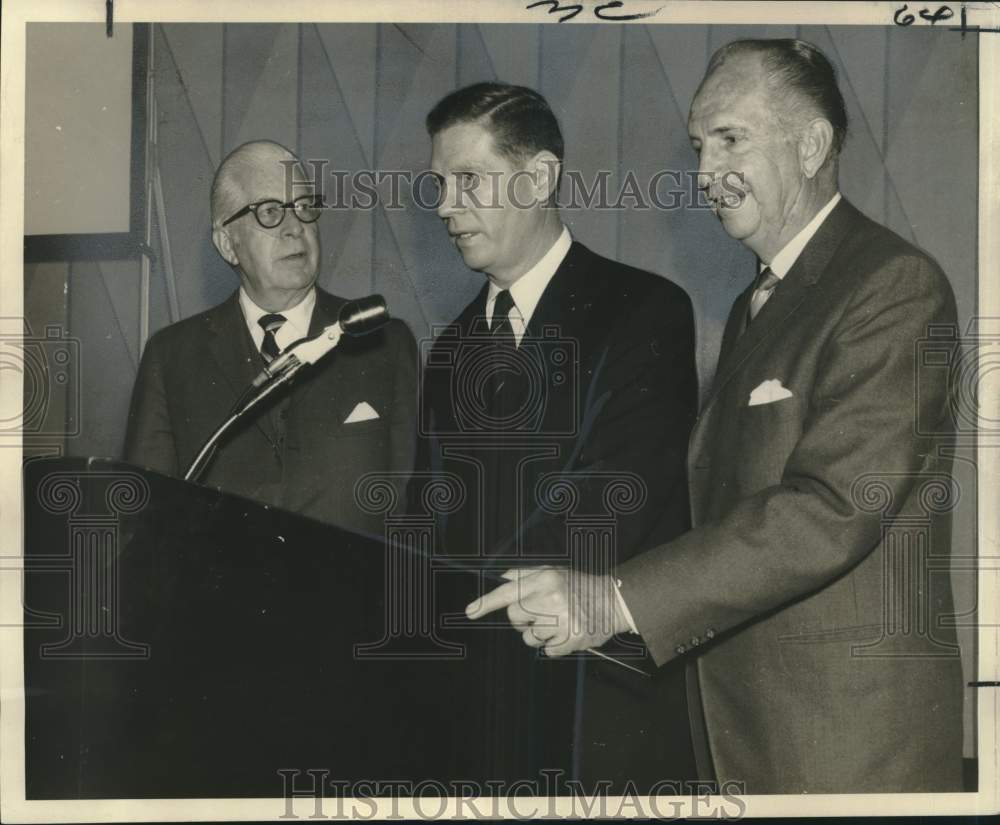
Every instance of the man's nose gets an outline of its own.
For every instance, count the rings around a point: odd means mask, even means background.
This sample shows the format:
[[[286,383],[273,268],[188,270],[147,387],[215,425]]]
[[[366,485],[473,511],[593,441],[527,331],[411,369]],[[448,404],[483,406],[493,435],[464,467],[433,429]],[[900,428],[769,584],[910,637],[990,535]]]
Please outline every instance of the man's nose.
[[[718,172],[718,165],[715,157],[711,151],[707,148],[703,148],[699,156],[699,161],[697,177],[697,183],[699,188],[707,192],[711,187],[717,176]]]
[[[302,235],[304,228],[302,223],[295,215],[292,210],[287,210],[281,225],[281,234],[285,236],[296,237]]]
[[[445,219],[462,211],[460,200],[457,196],[457,187],[446,182],[440,183],[440,194],[439,203],[436,211],[440,218]]]

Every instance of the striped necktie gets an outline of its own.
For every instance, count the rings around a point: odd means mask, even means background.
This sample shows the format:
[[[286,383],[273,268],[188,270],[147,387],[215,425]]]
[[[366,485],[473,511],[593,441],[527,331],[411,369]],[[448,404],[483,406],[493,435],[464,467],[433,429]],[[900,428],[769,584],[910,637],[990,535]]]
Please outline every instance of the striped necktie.
[[[264,336],[261,347],[261,353],[266,363],[269,363],[279,356],[281,351],[277,344],[275,335],[287,319],[283,315],[275,313],[276,314],[266,314],[258,319],[258,323],[264,331]]]
[[[755,318],[769,298],[781,280],[769,267],[765,267],[759,274],[755,282],[748,313],[748,324]]]

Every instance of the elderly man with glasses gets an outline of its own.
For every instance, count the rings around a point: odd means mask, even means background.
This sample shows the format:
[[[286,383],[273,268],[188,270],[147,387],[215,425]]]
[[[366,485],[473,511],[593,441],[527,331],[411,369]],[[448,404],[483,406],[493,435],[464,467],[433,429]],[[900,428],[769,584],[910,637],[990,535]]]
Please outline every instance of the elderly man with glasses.
[[[125,460],[171,475],[182,475],[198,451],[262,368],[299,339],[316,334],[335,321],[345,300],[318,288],[321,204],[293,154],[275,142],[254,141],[233,149],[217,170],[211,190],[212,238],[218,252],[237,273],[241,286],[224,303],[161,330],[148,340],[132,396],[125,447]],[[250,414],[252,420],[228,436],[204,472],[203,483],[347,528],[381,532],[381,519],[364,512],[354,500],[354,484],[361,475],[373,471],[408,472],[412,466],[415,440],[416,350],[412,334],[401,321],[392,320],[377,333],[354,339],[345,337],[332,355],[313,365]]]

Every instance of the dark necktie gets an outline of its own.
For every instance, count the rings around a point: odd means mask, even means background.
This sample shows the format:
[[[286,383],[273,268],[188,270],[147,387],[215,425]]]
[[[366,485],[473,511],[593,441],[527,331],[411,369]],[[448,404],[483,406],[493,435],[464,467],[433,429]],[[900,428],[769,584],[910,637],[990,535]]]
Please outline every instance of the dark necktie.
[[[755,318],[769,298],[774,290],[781,280],[769,267],[765,267],[759,274],[755,282],[748,311],[747,325]]]
[[[259,318],[258,322],[264,331],[264,336],[261,347],[261,353],[266,363],[269,363],[279,356],[281,351],[276,342],[275,335],[287,319],[282,314],[267,314]]]
[[[514,304],[508,289],[498,292],[494,303],[491,321],[490,334],[492,345],[492,354],[490,358],[492,368],[489,374],[486,392],[487,403],[494,407],[509,375],[510,367],[510,357],[503,354],[505,350],[515,350],[516,346],[513,330],[509,317],[509,313]]]
[[[515,306],[509,290],[502,290],[497,294],[494,305],[490,332],[493,339],[498,345],[516,348],[516,343],[512,327],[509,317],[510,310]]]

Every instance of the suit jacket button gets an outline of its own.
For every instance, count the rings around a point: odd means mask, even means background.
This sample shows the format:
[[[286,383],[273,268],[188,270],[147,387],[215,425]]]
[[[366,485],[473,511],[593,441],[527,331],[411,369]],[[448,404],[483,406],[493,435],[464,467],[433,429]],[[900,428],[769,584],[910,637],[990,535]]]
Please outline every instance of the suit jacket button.
[[[708,628],[705,632],[705,638],[709,640],[713,639],[715,635],[715,631],[714,628]]]
[[[686,652],[686,646],[682,644],[680,644],[675,648],[675,652],[679,655],[680,655]]]

